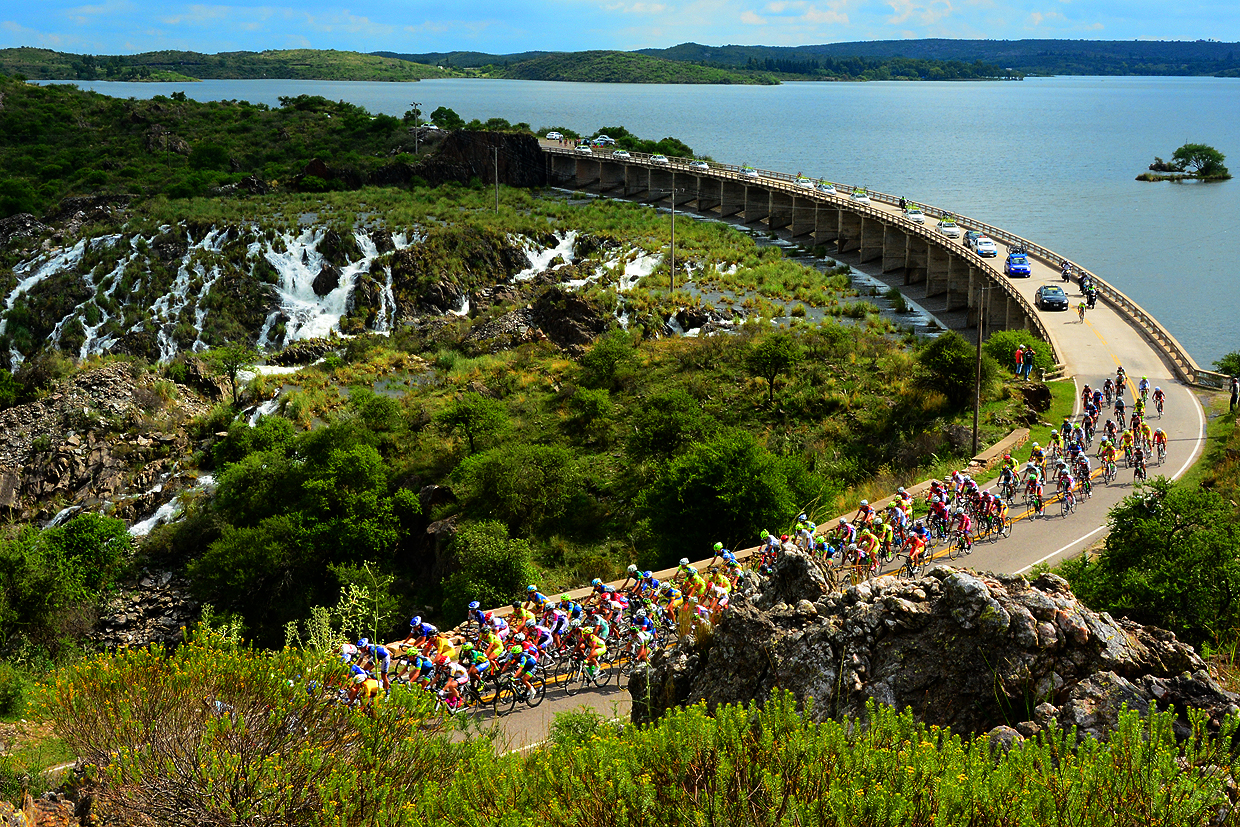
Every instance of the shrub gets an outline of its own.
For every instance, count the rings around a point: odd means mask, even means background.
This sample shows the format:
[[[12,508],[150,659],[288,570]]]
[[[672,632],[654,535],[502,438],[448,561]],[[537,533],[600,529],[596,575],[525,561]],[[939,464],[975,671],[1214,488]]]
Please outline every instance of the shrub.
[[[506,527],[498,520],[463,524],[458,529],[452,547],[458,570],[443,581],[443,615],[450,623],[464,618],[468,603],[476,599],[485,607],[497,607],[524,597],[527,586],[535,581],[536,575],[532,562],[532,549],[525,539],[510,539]]]
[[[581,474],[572,452],[565,447],[510,443],[466,459],[452,474],[464,491],[468,510],[477,516],[502,520],[516,534],[548,527],[565,515],[573,501],[581,495],[580,486]]]
[[[918,352],[917,358],[924,372],[923,383],[945,394],[954,407],[960,408],[972,403],[976,374],[976,348],[955,331],[947,331],[932,340]],[[994,360],[983,353],[982,368],[982,385],[983,389],[992,382],[997,370]]]
[[[470,391],[448,405],[436,415],[436,422],[447,431],[461,434],[467,439],[470,455],[475,452],[480,441],[494,436],[504,429],[508,423],[507,411],[502,402]]]
[[[767,336],[752,347],[746,357],[746,368],[755,376],[765,379],[768,383],[768,403],[773,403],[773,395],[776,381],[779,376],[789,372],[797,365],[803,355],[800,345],[787,332],[777,332]]]
[[[633,433],[627,444],[629,454],[637,460],[669,458],[687,446],[704,440],[718,427],[715,419],[705,411],[699,401],[681,388],[674,389],[647,398],[634,414],[632,422]]]
[[[619,389],[631,379],[637,365],[637,351],[632,336],[624,330],[616,329],[597,340],[593,346],[580,358],[581,376],[582,384],[588,387],[615,390]]]
[[[1001,376],[1005,369],[1010,375],[1015,373],[1013,358],[1018,347],[1032,348],[1034,352],[1034,367],[1045,374],[1055,369],[1050,345],[1024,331],[1006,330],[992,332],[983,345],[983,352],[994,360]]]
[[[0,661],[0,716],[14,717],[24,713],[26,702],[26,678],[20,670],[8,662]]]
[[[1236,376],[1240,375],[1240,351],[1234,351],[1225,355],[1213,363],[1214,367],[1220,372],[1232,376]]]

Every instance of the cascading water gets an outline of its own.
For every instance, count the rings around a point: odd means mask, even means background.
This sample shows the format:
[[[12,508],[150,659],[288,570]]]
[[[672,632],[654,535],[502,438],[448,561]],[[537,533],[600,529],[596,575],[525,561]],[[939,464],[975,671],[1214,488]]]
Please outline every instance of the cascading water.
[[[526,281],[544,271],[557,256],[562,257],[565,262],[571,263],[574,259],[574,246],[579,233],[575,229],[556,236],[558,242],[556,246],[548,248],[543,248],[526,238],[519,236],[510,236],[510,240],[524,250],[530,262],[530,266],[514,276],[514,281]]]
[[[267,317],[259,338],[259,346],[263,347],[270,343],[271,330],[281,314],[287,317],[284,334],[284,344],[298,339],[324,337],[339,329],[340,318],[345,314],[350,296],[359,275],[368,270],[379,253],[373,240],[363,232],[355,232],[354,237],[362,254],[360,258],[341,269],[338,285],[324,296],[316,295],[313,285],[326,263],[316,247],[324,235],[324,230],[307,230],[297,237],[287,236],[283,238],[285,250],[281,252],[269,243],[264,255],[280,276],[276,289],[281,308]]]
[[[151,317],[157,325],[156,337],[160,363],[169,362],[175,357],[178,349],[174,333],[181,314],[191,301],[190,291],[194,284],[205,279],[205,269],[200,261],[194,261],[195,253],[200,251],[219,253],[227,239],[228,231],[212,228],[200,242],[194,243],[191,237],[187,236],[190,245],[178,269],[178,273],[167,293],[159,297],[150,308]],[[205,294],[206,290],[199,290],[194,298],[199,301]]]

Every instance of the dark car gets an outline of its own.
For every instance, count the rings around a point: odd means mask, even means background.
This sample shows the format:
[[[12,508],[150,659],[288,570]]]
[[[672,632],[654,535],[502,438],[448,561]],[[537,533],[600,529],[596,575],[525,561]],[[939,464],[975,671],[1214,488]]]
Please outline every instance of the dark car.
[[[1022,277],[1027,278],[1031,276],[1031,270],[1027,255],[1023,252],[1011,252],[1007,257],[1005,264],[1004,271],[1007,276],[1011,278]]]
[[[1069,299],[1058,285],[1044,285],[1037,290],[1035,303],[1039,309],[1048,310],[1069,310]]]
[[[976,241],[981,236],[980,232],[973,230],[964,232],[963,241],[964,246],[972,250]]]

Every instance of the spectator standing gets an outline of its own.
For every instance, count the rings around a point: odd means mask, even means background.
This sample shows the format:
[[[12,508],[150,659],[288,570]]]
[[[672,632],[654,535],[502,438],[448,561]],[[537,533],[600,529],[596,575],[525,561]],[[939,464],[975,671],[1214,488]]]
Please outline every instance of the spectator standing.
[[[1233,376],[1231,379],[1230,392],[1230,411],[1234,413],[1240,396],[1240,378]]]
[[[1034,365],[1034,353],[1032,349],[1027,347],[1023,355],[1023,359],[1022,372],[1024,380],[1028,381],[1029,377]]]
[[[1024,345],[1019,345],[1014,354],[1015,370],[1015,376],[1019,378],[1021,376],[1023,368],[1023,363]]]

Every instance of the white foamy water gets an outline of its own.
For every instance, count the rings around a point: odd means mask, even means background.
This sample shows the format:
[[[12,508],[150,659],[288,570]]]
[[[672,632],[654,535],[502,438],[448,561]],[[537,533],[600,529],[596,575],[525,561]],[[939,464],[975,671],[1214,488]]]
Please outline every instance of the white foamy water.
[[[150,309],[151,319],[157,324],[156,337],[160,363],[170,362],[176,355],[178,349],[174,335],[182,311],[193,301],[197,310],[197,302],[206,295],[206,289],[200,289],[191,294],[191,289],[195,283],[202,284],[208,279],[204,265],[199,261],[193,261],[197,252],[219,253],[227,239],[228,231],[212,228],[201,241],[195,242],[188,236],[189,246],[182,260],[176,277],[166,293],[158,298]],[[219,277],[219,267],[217,263],[213,268],[212,282]],[[198,338],[201,333],[201,318],[205,317],[205,309],[200,316],[196,315],[199,321]]]
[[[321,297],[314,292],[313,284],[326,262],[317,247],[325,231],[308,229],[296,237],[287,236],[283,239],[286,249],[278,253],[270,243],[264,255],[281,276],[276,288],[280,303],[280,312],[287,317],[283,343],[306,338],[324,337],[339,330],[339,320],[346,312],[349,298],[359,274],[366,272],[379,253],[372,239],[360,230],[354,234],[362,254],[359,259],[341,268],[339,282],[336,288]],[[266,320],[259,339],[259,347],[265,347],[270,341],[270,333],[279,314],[273,313]]]
[[[129,533],[135,537],[143,537],[150,533],[156,527],[176,519],[183,511],[180,494],[160,506],[155,513],[148,518],[130,526]],[[198,477],[196,485],[184,493],[188,493],[209,490],[214,487],[214,477],[208,473]]]
[[[570,263],[574,260],[573,249],[579,233],[575,229],[561,234],[554,234],[558,241],[556,247],[544,248],[527,238],[520,236],[510,236],[510,240],[520,246],[525,252],[530,263],[529,267],[514,276],[514,281],[524,281],[532,278],[545,270],[557,256],[562,256],[565,262]]]
[[[256,426],[260,418],[274,414],[279,406],[279,397],[262,403],[252,412],[247,421],[248,426],[252,428]]]
[[[662,259],[662,254],[642,253],[630,260],[626,260],[624,264],[624,270],[620,277],[619,288],[623,293],[632,289],[640,279],[647,277],[652,273]]]
[[[76,267],[86,252],[87,243],[84,239],[73,246],[43,257],[19,264],[12,269],[19,282],[6,298],[4,306],[5,318],[0,320],[0,335],[6,331],[8,314],[12,309],[19,298],[47,278],[69,268]]]

